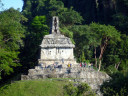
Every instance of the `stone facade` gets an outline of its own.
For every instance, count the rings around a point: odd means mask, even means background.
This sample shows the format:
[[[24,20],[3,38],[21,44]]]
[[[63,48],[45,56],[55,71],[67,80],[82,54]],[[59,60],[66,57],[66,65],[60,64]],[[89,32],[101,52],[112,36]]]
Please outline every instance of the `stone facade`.
[[[39,62],[39,64],[45,64],[46,66],[51,65],[55,63],[62,64],[63,66],[67,66],[68,63],[69,65],[69,63],[73,65],[74,67],[77,64],[74,58],[73,49],[76,46],[71,42],[70,38],[63,36],[65,35],[60,34],[59,27],[59,20],[57,16],[54,16],[52,21],[51,34],[45,36],[40,46],[41,46],[41,50],[40,59],[38,60]]]

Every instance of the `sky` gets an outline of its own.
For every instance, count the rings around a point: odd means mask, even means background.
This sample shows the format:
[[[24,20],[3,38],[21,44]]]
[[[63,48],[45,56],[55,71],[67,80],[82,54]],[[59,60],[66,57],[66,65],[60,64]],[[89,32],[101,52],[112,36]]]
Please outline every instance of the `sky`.
[[[20,11],[22,11],[23,1],[21,0],[2,0],[0,1],[4,4],[3,9],[10,9],[8,8],[13,7],[15,9],[20,8]],[[1,11],[2,11],[1,7],[0,10]]]

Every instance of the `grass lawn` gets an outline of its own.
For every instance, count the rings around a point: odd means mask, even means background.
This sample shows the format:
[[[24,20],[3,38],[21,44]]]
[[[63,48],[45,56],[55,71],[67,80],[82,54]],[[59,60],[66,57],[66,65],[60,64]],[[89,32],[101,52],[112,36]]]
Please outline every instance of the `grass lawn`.
[[[47,79],[45,80],[32,80],[24,81],[20,81],[10,84],[6,85],[1,88],[0,89],[0,96],[63,96],[63,86],[68,83],[68,80],[61,81],[52,79]]]

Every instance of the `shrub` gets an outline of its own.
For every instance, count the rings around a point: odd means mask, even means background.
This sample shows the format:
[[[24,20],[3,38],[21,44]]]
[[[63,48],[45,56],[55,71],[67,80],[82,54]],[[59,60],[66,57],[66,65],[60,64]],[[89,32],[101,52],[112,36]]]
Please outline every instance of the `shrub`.
[[[83,83],[77,84],[70,83],[64,86],[64,96],[95,96],[95,94],[91,89],[86,83]]]

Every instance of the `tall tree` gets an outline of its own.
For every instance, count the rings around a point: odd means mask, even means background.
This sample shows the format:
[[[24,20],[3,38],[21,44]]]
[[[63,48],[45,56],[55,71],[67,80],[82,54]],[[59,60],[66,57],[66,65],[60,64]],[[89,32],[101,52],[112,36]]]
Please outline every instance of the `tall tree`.
[[[20,12],[12,8],[10,9],[9,9],[0,13],[0,73],[2,72],[6,74],[10,74],[8,73],[13,72],[13,68],[20,65],[20,61],[18,55],[20,53],[19,51],[20,47],[24,46],[23,45],[22,38],[24,38],[24,33],[25,31],[23,25],[20,23],[25,21],[27,20],[24,16],[20,14]]]
[[[121,34],[121,41],[119,41],[116,43],[112,43],[110,42],[107,47],[106,51],[104,52],[103,61],[104,66],[103,67],[106,72],[111,75],[114,73],[118,72],[118,71],[123,73],[124,75],[128,70],[128,68],[125,66],[128,66],[127,59],[128,61],[128,55],[125,53],[128,53],[128,48],[127,50],[128,46],[128,38],[125,34]]]
[[[119,40],[120,40],[120,33],[116,30],[114,26],[106,25],[108,26],[94,23],[91,24],[90,25],[92,33],[93,32],[97,34],[98,34],[99,38],[100,36],[99,40],[100,44],[99,42],[100,46],[99,44],[100,49],[99,62],[99,69],[98,69],[100,72],[102,62],[102,58],[104,53],[106,49],[108,44],[110,43],[108,42],[113,42],[113,43]]]
[[[46,16],[35,16],[35,18],[33,18],[33,19],[29,28],[30,28],[28,34],[26,34],[26,37],[24,41],[25,41],[25,45],[22,51],[21,57],[25,57],[23,58],[22,59],[23,69],[24,69],[23,71],[29,70],[28,69],[33,67],[37,64],[38,64],[39,54],[37,54],[41,51],[39,50],[40,48],[39,44],[40,45],[42,40],[44,36],[45,35],[49,34],[49,28],[46,23]]]

